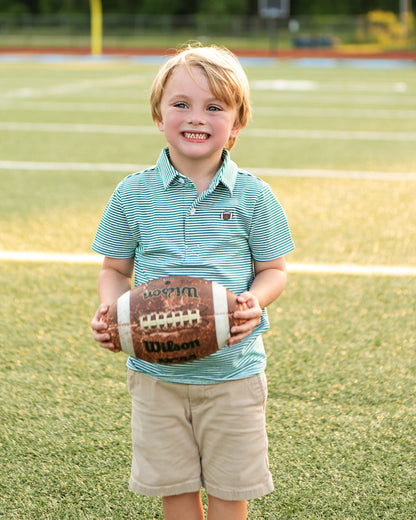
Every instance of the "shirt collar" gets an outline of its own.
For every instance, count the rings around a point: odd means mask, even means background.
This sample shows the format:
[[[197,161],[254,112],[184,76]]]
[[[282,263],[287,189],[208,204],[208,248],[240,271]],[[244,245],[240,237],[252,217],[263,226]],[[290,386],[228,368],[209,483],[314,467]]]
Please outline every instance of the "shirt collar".
[[[235,184],[237,172],[237,166],[230,158],[228,150],[224,149],[222,154],[223,160],[222,164],[211,183],[209,191],[212,191],[221,183],[226,186],[231,194]],[[168,146],[161,151],[157,166],[163,181],[165,191],[175,179],[182,176],[172,165],[169,159]]]

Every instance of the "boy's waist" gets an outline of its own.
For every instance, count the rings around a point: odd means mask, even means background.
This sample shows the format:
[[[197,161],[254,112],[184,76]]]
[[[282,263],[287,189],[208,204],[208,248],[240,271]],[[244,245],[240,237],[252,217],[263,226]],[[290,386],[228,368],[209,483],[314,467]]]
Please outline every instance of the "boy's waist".
[[[131,357],[127,361],[128,368],[144,373],[157,379],[169,382],[187,384],[216,384],[222,382],[246,378],[264,372],[266,365],[266,358],[262,338],[260,333],[268,327],[260,325],[253,335],[246,340],[232,347],[225,347],[214,354],[202,359],[179,365],[162,365],[150,363]],[[262,331],[258,331],[261,326]]]

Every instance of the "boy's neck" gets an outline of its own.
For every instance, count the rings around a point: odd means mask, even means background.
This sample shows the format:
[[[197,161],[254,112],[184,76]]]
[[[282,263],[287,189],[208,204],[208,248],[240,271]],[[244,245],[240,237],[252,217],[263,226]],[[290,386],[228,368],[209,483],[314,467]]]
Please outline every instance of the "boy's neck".
[[[194,160],[190,158],[187,159],[179,158],[168,149],[167,154],[171,163],[178,172],[192,180],[197,190],[198,195],[207,189],[221,166],[223,161],[223,151],[221,150],[217,155],[204,159],[196,159]]]

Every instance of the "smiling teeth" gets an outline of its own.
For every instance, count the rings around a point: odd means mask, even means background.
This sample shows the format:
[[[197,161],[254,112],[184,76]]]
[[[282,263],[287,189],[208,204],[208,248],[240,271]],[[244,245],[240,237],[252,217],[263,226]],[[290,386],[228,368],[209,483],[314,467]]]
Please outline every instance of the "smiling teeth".
[[[184,136],[189,139],[195,139],[204,140],[208,138],[208,135],[204,133],[198,133],[184,132]]]

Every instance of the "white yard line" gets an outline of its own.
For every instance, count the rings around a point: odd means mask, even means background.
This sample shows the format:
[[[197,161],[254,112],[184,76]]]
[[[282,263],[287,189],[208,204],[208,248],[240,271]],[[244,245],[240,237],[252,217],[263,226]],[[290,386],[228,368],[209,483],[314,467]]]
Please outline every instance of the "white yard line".
[[[109,134],[151,135],[160,133],[155,126],[114,125],[95,124],[71,123],[42,123],[20,122],[0,122],[0,130],[6,131],[43,132],[48,132],[53,133],[57,132],[70,133],[86,133]]]
[[[408,91],[408,84],[404,82],[386,83],[364,82],[358,82],[332,83],[334,82],[321,83],[309,80],[296,80],[275,79],[271,80],[254,80],[249,83],[252,90],[263,91],[272,91],[283,92],[287,91],[300,92],[328,91],[333,92],[363,92],[380,93],[403,94]]]
[[[292,177],[315,178],[341,179],[356,180],[370,180],[393,181],[412,181],[416,180],[416,172],[387,172],[365,171],[328,170],[308,169],[283,169],[261,168],[250,168],[249,171],[260,177],[272,176],[273,177]]]
[[[399,265],[395,266],[371,265],[345,264],[321,264],[299,263],[288,263],[288,272],[324,274],[365,275],[390,276],[416,276],[416,267]]]
[[[295,273],[330,274],[357,275],[372,276],[416,276],[416,267],[406,266],[359,265],[355,264],[325,264],[303,263],[288,263],[288,271]],[[0,251],[0,261],[32,262],[47,263],[93,264],[101,264],[103,257],[97,254],[75,254],[53,253],[31,252],[7,251]]]
[[[305,106],[289,107],[257,106],[254,107],[254,114],[257,115],[273,117],[277,115],[282,115],[292,117],[307,117],[361,119],[365,118],[384,119],[416,119],[416,110],[408,109],[382,109],[360,108],[341,108],[313,107]],[[58,111],[59,112],[96,112],[119,113],[148,113],[150,118],[150,109],[148,104],[130,103],[78,102],[40,101],[4,100],[0,100],[0,106],[2,110],[17,110],[24,111],[30,110],[38,112]]]
[[[293,117],[324,118],[360,119],[360,120],[372,118],[375,119],[416,119],[416,110],[379,109],[357,108],[351,108],[304,107],[303,106],[293,107],[283,107],[261,106],[256,106],[254,109],[254,115],[257,115],[273,117],[277,115]]]
[[[329,88],[325,91],[323,90],[305,93],[301,92],[286,91],[277,93],[271,92],[264,92],[260,101],[265,102],[278,96],[279,104],[287,106],[288,103],[293,103],[297,107],[301,103],[307,106],[317,105],[320,107],[326,107],[332,105],[340,105],[345,108],[356,105],[363,105],[366,107],[377,105],[381,107],[388,106],[393,106],[397,107],[402,106],[406,108],[414,108],[416,101],[416,96],[408,94],[404,95],[394,94],[390,95],[373,93],[372,95],[355,92],[335,92]],[[257,101],[255,107],[259,105]]]
[[[267,138],[321,140],[348,140],[371,141],[406,142],[416,142],[416,132],[390,132],[366,131],[307,130],[289,129],[262,129],[247,129],[241,132],[241,137]],[[159,131],[153,126],[115,125],[91,124],[51,123],[9,122],[0,122],[0,131],[48,132],[53,133],[57,132],[72,133],[120,134],[139,135],[158,135]]]
[[[268,176],[279,177],[295,177],[324,178],[366,180],[399,181],[412,181],[416,180],[416,172],[386,172],[364,171],[330,170],[310,169],[246,168],[255,175],[262,177]],[[58,162],[15,161],[4,160],[0,161],[0,170],[23,171],[21,170],[38,171],[57,171],[122,172],[131,173],[143,170],[151,165],[146,165],[123,163]]]
[[[129,75],[117,77],[92,80],[93,79],[88,79],[70,83],[60,84],[50,86],[41,88],[27,87],[23,87],[3,92],[2,97],[4,99],[30,99],[45,96],[58,95],[64,95],[68,94],[73,95],[76,93],[91,89],[112,86],[124,86],[128,85],[137,86],[143,82],[144,76],[137,74]]]
[[[250,87],[252,91],[285,94],[294,94],[298,95],[307,94],[321,95],[329,93],[333,96],[338,96],[342,99],[344,95],[355,96],[359,95],[373,98],[402,97],[408,101],[413,101],[415,97],[412,93],[412,87],[405,82],[383,83],[373,81],[369,82],[348,82],[344,83],[322,82],[307,80],[295,80],[276,79],[272,80],[250,80]],[[94,79],[87,79],[65,83],[60,83],[43,87],[21,87],[3,91],[2,99],[29,99],[43,96],[73,94],[92,89],[115,86],[129,86],[136,87],[144,83],[149,84],[153,78],[152,74],[145,74],[139,73],[114,77]]]
[[[41,101],[23,101],[19,99],[17,100],[0,100],[0,106],[2,110],[15,110],[24,111],[31,110],[39,112],[57,111],[60,112],[66,111],[73,112],[88,112],[129,113],[148,113],[150,118],[150,105],[137,103],[113,103],[97,102],[93,101],[89,102]],[[405,111],[397,111],[402,112],[408,113]]]
[[[75,163],[71,162],[47,162],[25,161],[9,161],[5,160],[0,162],[0,170],[8,170],[51,171],[82,171],[97,172],[101,171],[118,172],[126,172],[131,173],[143,170],[149,167],[149,165],[143,165],[123,163],[93,163],[79,162]]]
[[[54,253],[30,252],[8,251],[0,251],[0,261],[34,262],[49,263],[53,262],[58,263],[92,264],[101,264],[103,258],[101,255],[91,254],[74,254]]]
[[[245,130],[241,133],[241,137],[271,138],[287,139],[330,140],[349,140],[368,141],[411,142],[416,141],[416,132],[390,132],[368,131],[318,130],[280,129],[262,129],[249,129]]]

